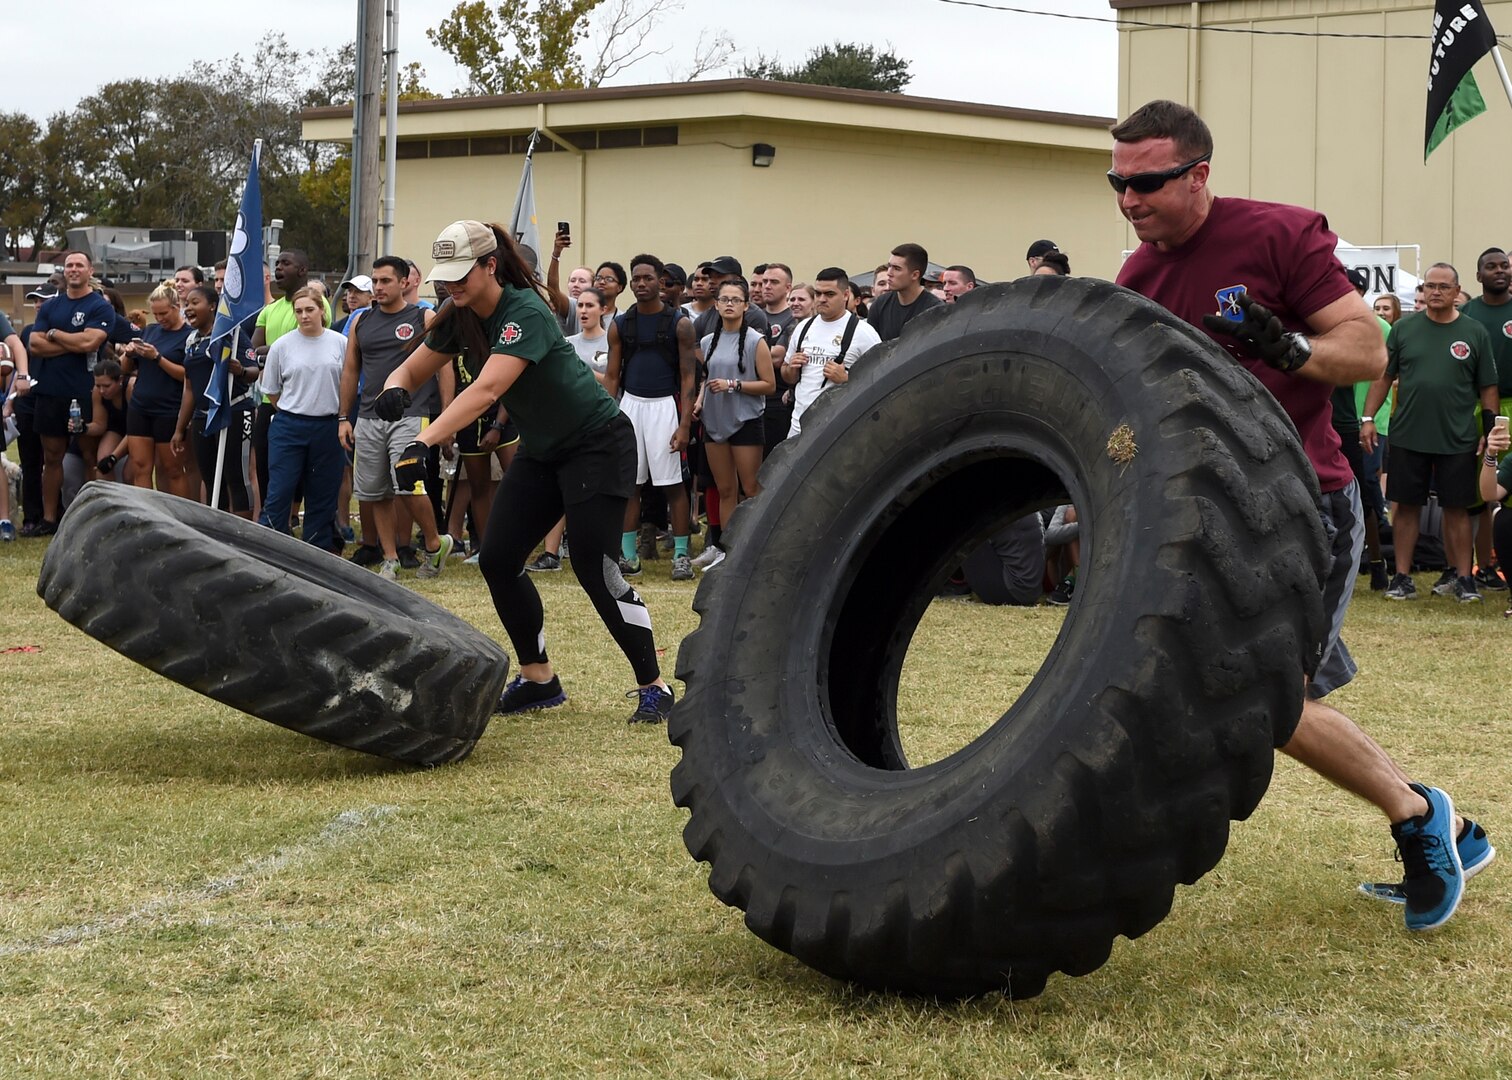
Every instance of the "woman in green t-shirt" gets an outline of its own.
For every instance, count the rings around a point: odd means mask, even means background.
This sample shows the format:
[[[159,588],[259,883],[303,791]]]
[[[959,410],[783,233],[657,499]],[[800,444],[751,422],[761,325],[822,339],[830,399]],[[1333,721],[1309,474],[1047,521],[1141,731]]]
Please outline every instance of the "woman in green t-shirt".
[[[395,475],[402,488],[423,480],[428,448],[448,444],[455,433],[500,399],[520,434],[520,448],[495,494],[478,561],[521,668],[504,692],[496,712],[512,713],[560,706],[567,698],[546,654],[542,602],[523,564],[535,546],[565,513],[577,579],[632,666],[638,685],[632,723],[665,721],[674,697],[659,671],[650,618],[640,597],[618,572],[617,557],[625,505],[634,485],[636,461],[632,427],[562,334],[551,292],[538,281],[502,225],[460,220],[444,229],[431,249],[435,265],[427,279],[443,284],[449,296],[424,340],[387,381],[373,408],[383,420],[401,417],[411,392],[457,355],[473,378],[451,403],[400,456]]]

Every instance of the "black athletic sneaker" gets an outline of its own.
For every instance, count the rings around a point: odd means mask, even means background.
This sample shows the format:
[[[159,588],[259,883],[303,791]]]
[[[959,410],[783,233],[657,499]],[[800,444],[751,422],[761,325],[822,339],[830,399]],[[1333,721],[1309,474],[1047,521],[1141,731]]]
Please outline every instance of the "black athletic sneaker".
[[[417,554],[412,546],[406,545],[398,548],[397,552],[400,566],[404,569],[413,570],[420,568],[421,561]]]
[[[1390,580],[1384,561],[1376,561],[1368,564],[1369,570],[1371,591],[1380,592],[1389,588]]]
[[[1444,570],[1432,588],[1433,595],[1450,596],[1455,594],[1458,577],[1455,569],[1451,567]]]
[[[1479,589],[1491,591],[1503,591],[1509,588],[1501,576],[1497,565],[1477,569],[1473,576]]]
[[[382,552],[378,546],[364,544],[359,546],[349,560],[358,566],[369,567],[380,564],[383,560]]]
[[[544,551],[539,557],[525,565],[525,570],[534,573],[561,571],[561,562],[559,556],[548,551]]]
[[[1408,575],[1399,573],[1393,577],[1389,587],[1385,590],[1384,597],[1389,600],[1415,600],[1417,596],[1414,580]]]
[[[670,689],[654,685],[630,691],[625,696],[638,699],[636,709],[628,719],[627,723],[634,724],[638,723],[655,724],[665,723],[669,716],[674,702],[674,695]]]
[[[1057,606],[1064,606],[1069,605],[1074,595],[1075,587],[1075,578],[1069,574],[1046,597],[1048,603]]]
[[[1460,603],[1476,603],[1481,602],[1482,598],[1477,588],[1475,578],[1468,576],[1456,578],[1451,595]]]
[[[516,675],[501,695],[498,703],[493,711],[496,716],[553,708],[566,703],[567,696],[562,688],[558,677],[554,676],[548,683],[538,683],[528,680],[523,675]]]

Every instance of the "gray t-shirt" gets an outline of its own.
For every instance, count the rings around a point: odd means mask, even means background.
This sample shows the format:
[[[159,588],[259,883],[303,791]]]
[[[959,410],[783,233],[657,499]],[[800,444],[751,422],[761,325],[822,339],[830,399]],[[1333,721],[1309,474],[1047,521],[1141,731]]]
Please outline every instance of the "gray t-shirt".
[[[602,331],[596,336],[591,338],[582,332],[566,338],[583,361],[590,369],[599,374],[607,374],[608,360],[607,331]]]
[[[387,379],[407,357],[415,343],[425,336],[424,310],[417,305],[406,305],[396,312],[389,313],[376,306],[365,309],[356,318],[355,332],[360,362],[362,387],[359,418],[376,419],[372,404],[382,391]],[[411,406],[404,412],[406,417],[431,417],[439,407],[439,391],[437,381],[433,376],[413,394]]]
[[[755,331],[747,329],[744,334],[744,356],[738,352],[742,334],[721,331],[716,345],[712,334],[700,340],[700,347],[705,355],[709,379],[755,381],[759,379],[756,361],[758,345],[764,338]],[[744,424],[763,415],[765,410],[765,396],[742,392],[705,393],[702,420],[707,437],[714,442],[723,443],[736,433]]]
[[[335,331],[325,327],[319,336],[311,337],[297,330],[283,335],[270,347],[260,380],[261,391],[268,395],[279,395],[278,407],[280,411],[308,417],[336,417],[340,403],[340,379],[345,360],[347,338]]]

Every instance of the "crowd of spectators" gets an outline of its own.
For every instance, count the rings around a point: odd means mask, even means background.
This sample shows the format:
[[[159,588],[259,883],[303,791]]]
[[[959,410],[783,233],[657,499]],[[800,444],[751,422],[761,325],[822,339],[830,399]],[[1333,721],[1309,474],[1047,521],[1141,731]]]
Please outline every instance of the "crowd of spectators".
[[[371,399],[436,314],[415,262],[388,257],[329,291],[298,250],[283,250],[265,278],[266,304],[232,361],[234,419],[224,438],[203,435],[211,361],[209,341],[224,263],[208,278],[199,267],[182,267],[130,312],[81,252],[69,252],[54,280],[28,293],[31,321],[17,330],[0,315],[0,382],[7,431],[20,450],[19,506],[0,484],[0,539],[50,535],[81,484],[90,478],[135,484],[210,503],[214,474],[223,478],[213,504],[342,554],[394,581],[402,569],[434,577],[453,554],[474,559],[495,488],[518,444],[506,412],[496,405],[431,461],[425,490],[399,492],[391,466],[412,427],[439,413],[461,387],[466,370],[456,364],[415,397],[412,416],[391,433],[371,415]],[[804,278],[782,261],[744,265],[726,254],[685,267],[648,254],[563,269],[570,235],[558,234],[540,278],[561,297],[560,322],[569,342],[634,423],[639,446],[639,495],[627,506],[619,568],[626,577],[643,573],[643,561],[670,557],[672,580],[687,581],[723,560],[722,526],[740,500],[757,493],[760,462],[783,441],[801,436],[803,414],[826,389],[844,383],[854,362],[928,308],[953,303],[983,283],[967,265],[938,266],[918,243],[901,243],[865,274],[829,265]],[[1472,300],[1447,263],[1429,269],[1410,313],[1389,293],[1373,300],[1397,366],[1379,385],[1342,388],[1334,394],[1334,423],[1366,496],[1367,544],[1361,571],[1390,599],[1414,598],[1411,570],[1432,564],[1418,540],[1419,511],[1428,503],[1427,552],[1442,543],[1443,576],[1433,590],[1468,602],[1505,585],[1492,546],[1491,496],[1483,499],[1473,474],[1501,394],[1512,393],[1512,321],[1500,317],[1512,286],[1505,253],[1489,248],[1476,268],[1483,295]],[[1081,554],[1075,507],[1062,505],[1008,524],[966,559],[943,591],[996,604],[1070,603]],[[1457,385],[1423,377],[1416,356],[1445,333],[1470,350]],[[1051,240],[1036,240],[1024,254],[1027,274],[1069,275],[1069,257]],[[570,556],[570,539],[559,521],[526,569],[556,572]],[[1395,482],[1386,447],[1394,411],[1398,426]],[[1464,334],[1452,332],[1461,311],[1471,319]]]

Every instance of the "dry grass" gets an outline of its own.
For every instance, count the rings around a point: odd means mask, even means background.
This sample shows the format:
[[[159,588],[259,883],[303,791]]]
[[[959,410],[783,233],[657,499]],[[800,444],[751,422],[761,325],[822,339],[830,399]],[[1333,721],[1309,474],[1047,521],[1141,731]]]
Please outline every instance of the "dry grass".
[[[0,654],[0,1075],[894,1077],[1500,1076],[1512,1073],[1512,997],[1504,967],[1512,937],[1506,870],[1498,865],[1474,882],[1463,910],[1440,934],[1409,937],[1396,910],[1355,896],[1356,881],[1393,875],[1388,833],[1373,813],[1281,758],[1272,792],[1252,820],[1236,826],[1226,860],[1197,886],[1180,891],[1171,917],[1086,979],[1053,978],[1044,996],[1021,1003],[992,998],[951,1006],[852,992],[762,944],[713,899],[679,840],[685,815],[670,804],[667,776],[677,754],[658,731],[627,730],[629,672],[568,573],[540,580],[570,704],[547,714],[494,723],[475,755],[460,765],[418,774],[313,741],[223,708],[136,667],[63,624],[33,594],[42,541],[0,549],[0,649],[35,643],[43,652]],[[1402,606],[1360,595],[1348,629],[1363,675],[1337,699],[1424,778],[1447,786],[1505,842],[1512,726],[1498,676],[1510,631],[1496,603],[1468,609],[1435,599]],[[930,611],[905,671],[906,743],[921,760],[941,756],[978,734],[1034,672],[1060,616],[938,602]],[[670,668],[677,641],[694,626],[687,586],[670,584],[664,560],[642,582]],[[455,565],[425,591],[502,640],[476,571]]]

